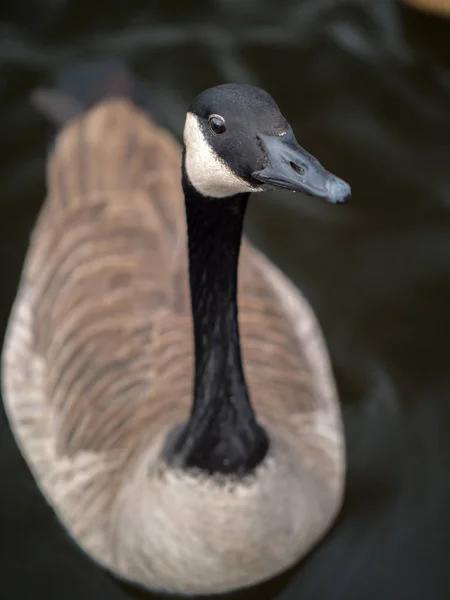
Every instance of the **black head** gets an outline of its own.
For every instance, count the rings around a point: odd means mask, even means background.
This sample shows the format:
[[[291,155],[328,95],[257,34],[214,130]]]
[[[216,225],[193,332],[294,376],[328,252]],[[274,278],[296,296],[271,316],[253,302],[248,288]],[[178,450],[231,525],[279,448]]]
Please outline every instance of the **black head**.
[[[238,193],[262,191],[277,188],[299,191],[335,202],[344,202],[350,197],[350,189],[348,185],[324,169],[317,160],[300,147],[289,124],[283,116],[273,98],[264,90],[245,84],[223,84],[203,91],[192,103],[188,112],[184,134],[186,173],[192,185],[203,195],[214,197],[227,197]]]

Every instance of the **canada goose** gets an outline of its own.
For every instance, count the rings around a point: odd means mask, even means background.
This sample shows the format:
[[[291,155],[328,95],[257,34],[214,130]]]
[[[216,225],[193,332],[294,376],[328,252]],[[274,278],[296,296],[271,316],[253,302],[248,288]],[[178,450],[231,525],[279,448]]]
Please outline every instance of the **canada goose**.
[[[203,91],[190,105],[184,130],[184,150],[134,102],[135,81],[111,77],[97,102],[89,107],[62,91],[46,90],[36,97],[44,109],[63,124],[48,162],[48,195],[35,228],[7,331],[3,357],[3,385],[6,408],[12,429],[39,487],[70,534],[93,559],[123,579],[150,589],[191,595],[217,593],[248,586],[274,576],[298,561],[322,538],[336,517],[342,503],[345,467],[343,431],[335,386],[321,332],[307,301],[272,263],[244,240],[240,251],[244,215],[249,194],[277,188],[302,192],[340,204],[349,198],[350,186],[328,172],[297,143],[292,130],[268,92],[248,85],[225,84]],[[239,258],[239,328],[237,306],[237,275]]]

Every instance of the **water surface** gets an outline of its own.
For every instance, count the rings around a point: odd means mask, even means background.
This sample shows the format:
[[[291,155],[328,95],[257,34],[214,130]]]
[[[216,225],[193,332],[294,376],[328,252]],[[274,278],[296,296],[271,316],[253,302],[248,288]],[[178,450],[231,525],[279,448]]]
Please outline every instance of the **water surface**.
[[[33,223],[45,192],[44,172],[48,127],[27,103],[31,88],[50,80],[57,67],[78,56],[114,56],[126,59],[151,87],[158,117],[179,137],[187,104],[201,89],[226,81],[243,81],[264,87],[275,97],[302,145],[353,186],[352,206],[337,209],[309,198],[279,194],[253,198],[246,229],[251,237],[301,288],[314,307],[326,335],[341,396],[347,437],[349,467],[345,508],[332,532],[304,563],[282,578],[237,595],[245,599],[312,600],[444,600],[450,597],[450,307],[450,24],[406,10],[394,1],[281,0],[111,1],[108,5],[84,0],[17,0],[0,15],[0,266],[0,320],[4,329]],[[83,556],[58,525],[31,478],[1,412],[0,431],[0,597],[11,600],[41,597],[51,600],[126,600],[136,593],[120,586]]]

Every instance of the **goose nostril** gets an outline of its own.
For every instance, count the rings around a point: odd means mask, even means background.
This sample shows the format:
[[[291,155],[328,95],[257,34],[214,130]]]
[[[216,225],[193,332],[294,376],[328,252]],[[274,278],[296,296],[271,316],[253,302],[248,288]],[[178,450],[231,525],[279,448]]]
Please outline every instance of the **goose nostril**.
[[[291,161],[289,164],[294,171],[301,175],[304,175],[305,173],[305,169]]]

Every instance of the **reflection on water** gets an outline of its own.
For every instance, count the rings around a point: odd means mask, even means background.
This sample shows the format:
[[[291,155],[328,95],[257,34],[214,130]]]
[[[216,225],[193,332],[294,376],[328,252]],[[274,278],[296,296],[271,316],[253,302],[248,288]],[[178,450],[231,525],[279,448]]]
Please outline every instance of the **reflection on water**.
[[[106,4],[71,0],[18,1],[5,11],[0,27],[0,169],[2,196],[0,201],[1,321],[4,326],[15,291],[28,236],[43,196],[47,126],[28,106],[27,95],[34,85],[43,83],[61,63],[76,55],[122,56],[144,77],[153,91],[156,116],[179,136],[187,104],[202,88],[228,80],[244,81],[265,87],[275,97],[301,142],[332,171],[352,183],[353,205],[338,210],[307,198],[270,195],[253,199],[247,226],[250,236],[292,277],[312,302],[327,337],[342,399],[348,444],[349,470],[346,506],[333,532],[311,557],[289,575],[237,597],[315,600],[442,599],[450,598],[450,517],[450,377],[448,343],[450,336],[450,132],[450,23],[415,14],[394,2],[310,0],[244,0],[128,2],[116,0]],[[14,444],[2,414],[0,434],[1,493],[0,498],[0,596],[13,600],[33,597],[123,600],[133,596],[85,559],[63,533],[37,491]]]

